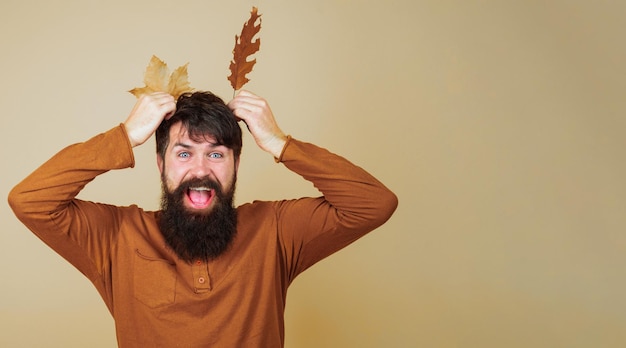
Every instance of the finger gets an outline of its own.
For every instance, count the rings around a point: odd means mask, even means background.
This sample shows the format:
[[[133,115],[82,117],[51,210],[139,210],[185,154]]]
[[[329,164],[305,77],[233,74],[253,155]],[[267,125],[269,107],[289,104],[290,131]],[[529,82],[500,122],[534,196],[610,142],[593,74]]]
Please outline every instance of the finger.
[[[166,111],[164,119],[167,120],[168,120],[175,114],[176,108],[175,104],[170,108],[168,108],[167,113]]]
[[[254,94],[247,91],[243,90],[238,95],[233,98],[232,102],[246,104],[261,105],[266,104],[266,100]]]
[[[243,99],[235,101],[231,104],[231,110],[239,112],[244,112],[250,115],[260,115],[269,109],[266,103],[262,100],[250,99],[252,100]]]
[[[232,111],[235,117],[240,120],[244,120],[244,121],[249,118],[252,113],[252,111],[246,108],[241,107],[237,107],[237,108],[232,109]]]
[[[165,92],[153,92],[155,93],[147,94],[142,96],[142,99],[152,101],[158,103],[166,103],[172,101],[176,102],[175,101],[174,97],[171,95]]]
[[[240,90],[237,96],[248,97],[253,96],[257,96],[251,92],[247,90]]]
[[[176,104],[173,102],[172,102],[165,105],[162,108],[162,110],[164,114],[164,120],[168,120],[175,114],[176,108]]]
[[[227,105],[231,110],[235,116],[241,116],[243,112],[244,113],[248,113],[252,111],[252,107],[251,109],[252,104],[244,101],[240,99],[232,99]]]
[[[175,98],[171,95],[167,93],[163,92],[157,92],[150,95],[150,96],[153,102],[158,106],[167,110],[174,108],[175,108],[176,102]]]

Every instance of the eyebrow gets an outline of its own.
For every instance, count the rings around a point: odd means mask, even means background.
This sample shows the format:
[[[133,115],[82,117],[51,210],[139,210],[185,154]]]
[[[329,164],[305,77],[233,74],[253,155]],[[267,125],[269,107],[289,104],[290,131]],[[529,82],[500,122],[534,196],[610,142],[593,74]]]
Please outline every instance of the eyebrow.
[[[179,147],[184,147],[182,148],[188,149],[192,147],[191,145],[179,142],[177,142],[173,144],[172,148]]]
[[[177,142],[173,144],[172,148],[181,147],[187,149],[191,149],[193,146],[189,144],[180,142]],[[212,148],[216,148],[224,145],[222,145],[215,143],[209,143],[210,147]]]

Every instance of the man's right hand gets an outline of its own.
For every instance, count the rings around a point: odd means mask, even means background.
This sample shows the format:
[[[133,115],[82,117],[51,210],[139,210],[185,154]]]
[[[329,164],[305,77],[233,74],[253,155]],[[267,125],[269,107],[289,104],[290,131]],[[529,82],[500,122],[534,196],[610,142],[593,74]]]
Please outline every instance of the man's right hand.
[[[156,130],[164,119],[171,117],[176,109],[176,101],[174,97],[167,93],[163,92],[156,92],[151,94],[141,96],[138,100],[124,124],[131,144],[134,147],[142,144],[148,140]]]

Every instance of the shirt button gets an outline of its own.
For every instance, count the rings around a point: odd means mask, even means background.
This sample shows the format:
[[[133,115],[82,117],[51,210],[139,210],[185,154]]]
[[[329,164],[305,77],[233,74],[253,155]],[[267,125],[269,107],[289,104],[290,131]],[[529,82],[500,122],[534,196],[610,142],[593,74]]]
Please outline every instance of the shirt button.
[[[204,284],[205,282],[205,278],[201,277],[199,279],[198,277],[198,281],[200,284]]]

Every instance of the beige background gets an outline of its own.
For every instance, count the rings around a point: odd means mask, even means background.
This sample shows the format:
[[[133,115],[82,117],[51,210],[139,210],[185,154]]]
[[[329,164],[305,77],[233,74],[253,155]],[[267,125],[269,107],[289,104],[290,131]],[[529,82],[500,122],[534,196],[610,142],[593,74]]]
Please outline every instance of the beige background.
[[[626,184],[625,144],[626,79],[626,2],[614,1],[530,1],[400,0],[380,1],[320,0],[304,2],[280,0],[249,1],[3,0],[0,4],[0,101],[3,135],[0,139],[1,195],[62,147],[88,138],[123,121],[136,100],[125,91],[142,84],[143,70],[154,53],[174,68],[188,62],[193,87],[212,90],[228,100],[233,95],[226,78],[233,42],[253,4],[263,13],[261,52],[247,88],[267,98],[283,129],[298,138],[323,145],[371,171],[400,196],[399,210],[386,225],[302,275],[289,290],[286,328],[287,347],[622,347],[626,345]],[[27,231],[11,214],[5,200],[0,206],[0,280],[0,347],[115,347],[113,322],[90,282]],[[138,203],[149,210],[158,206],[159,184],[152,143],[137,149],[137,168],[102,175],[81,194],[82,198],[117,204]],[[246,137],[237,200],[288,198],[315,194],[310,185],[275,163]]]

